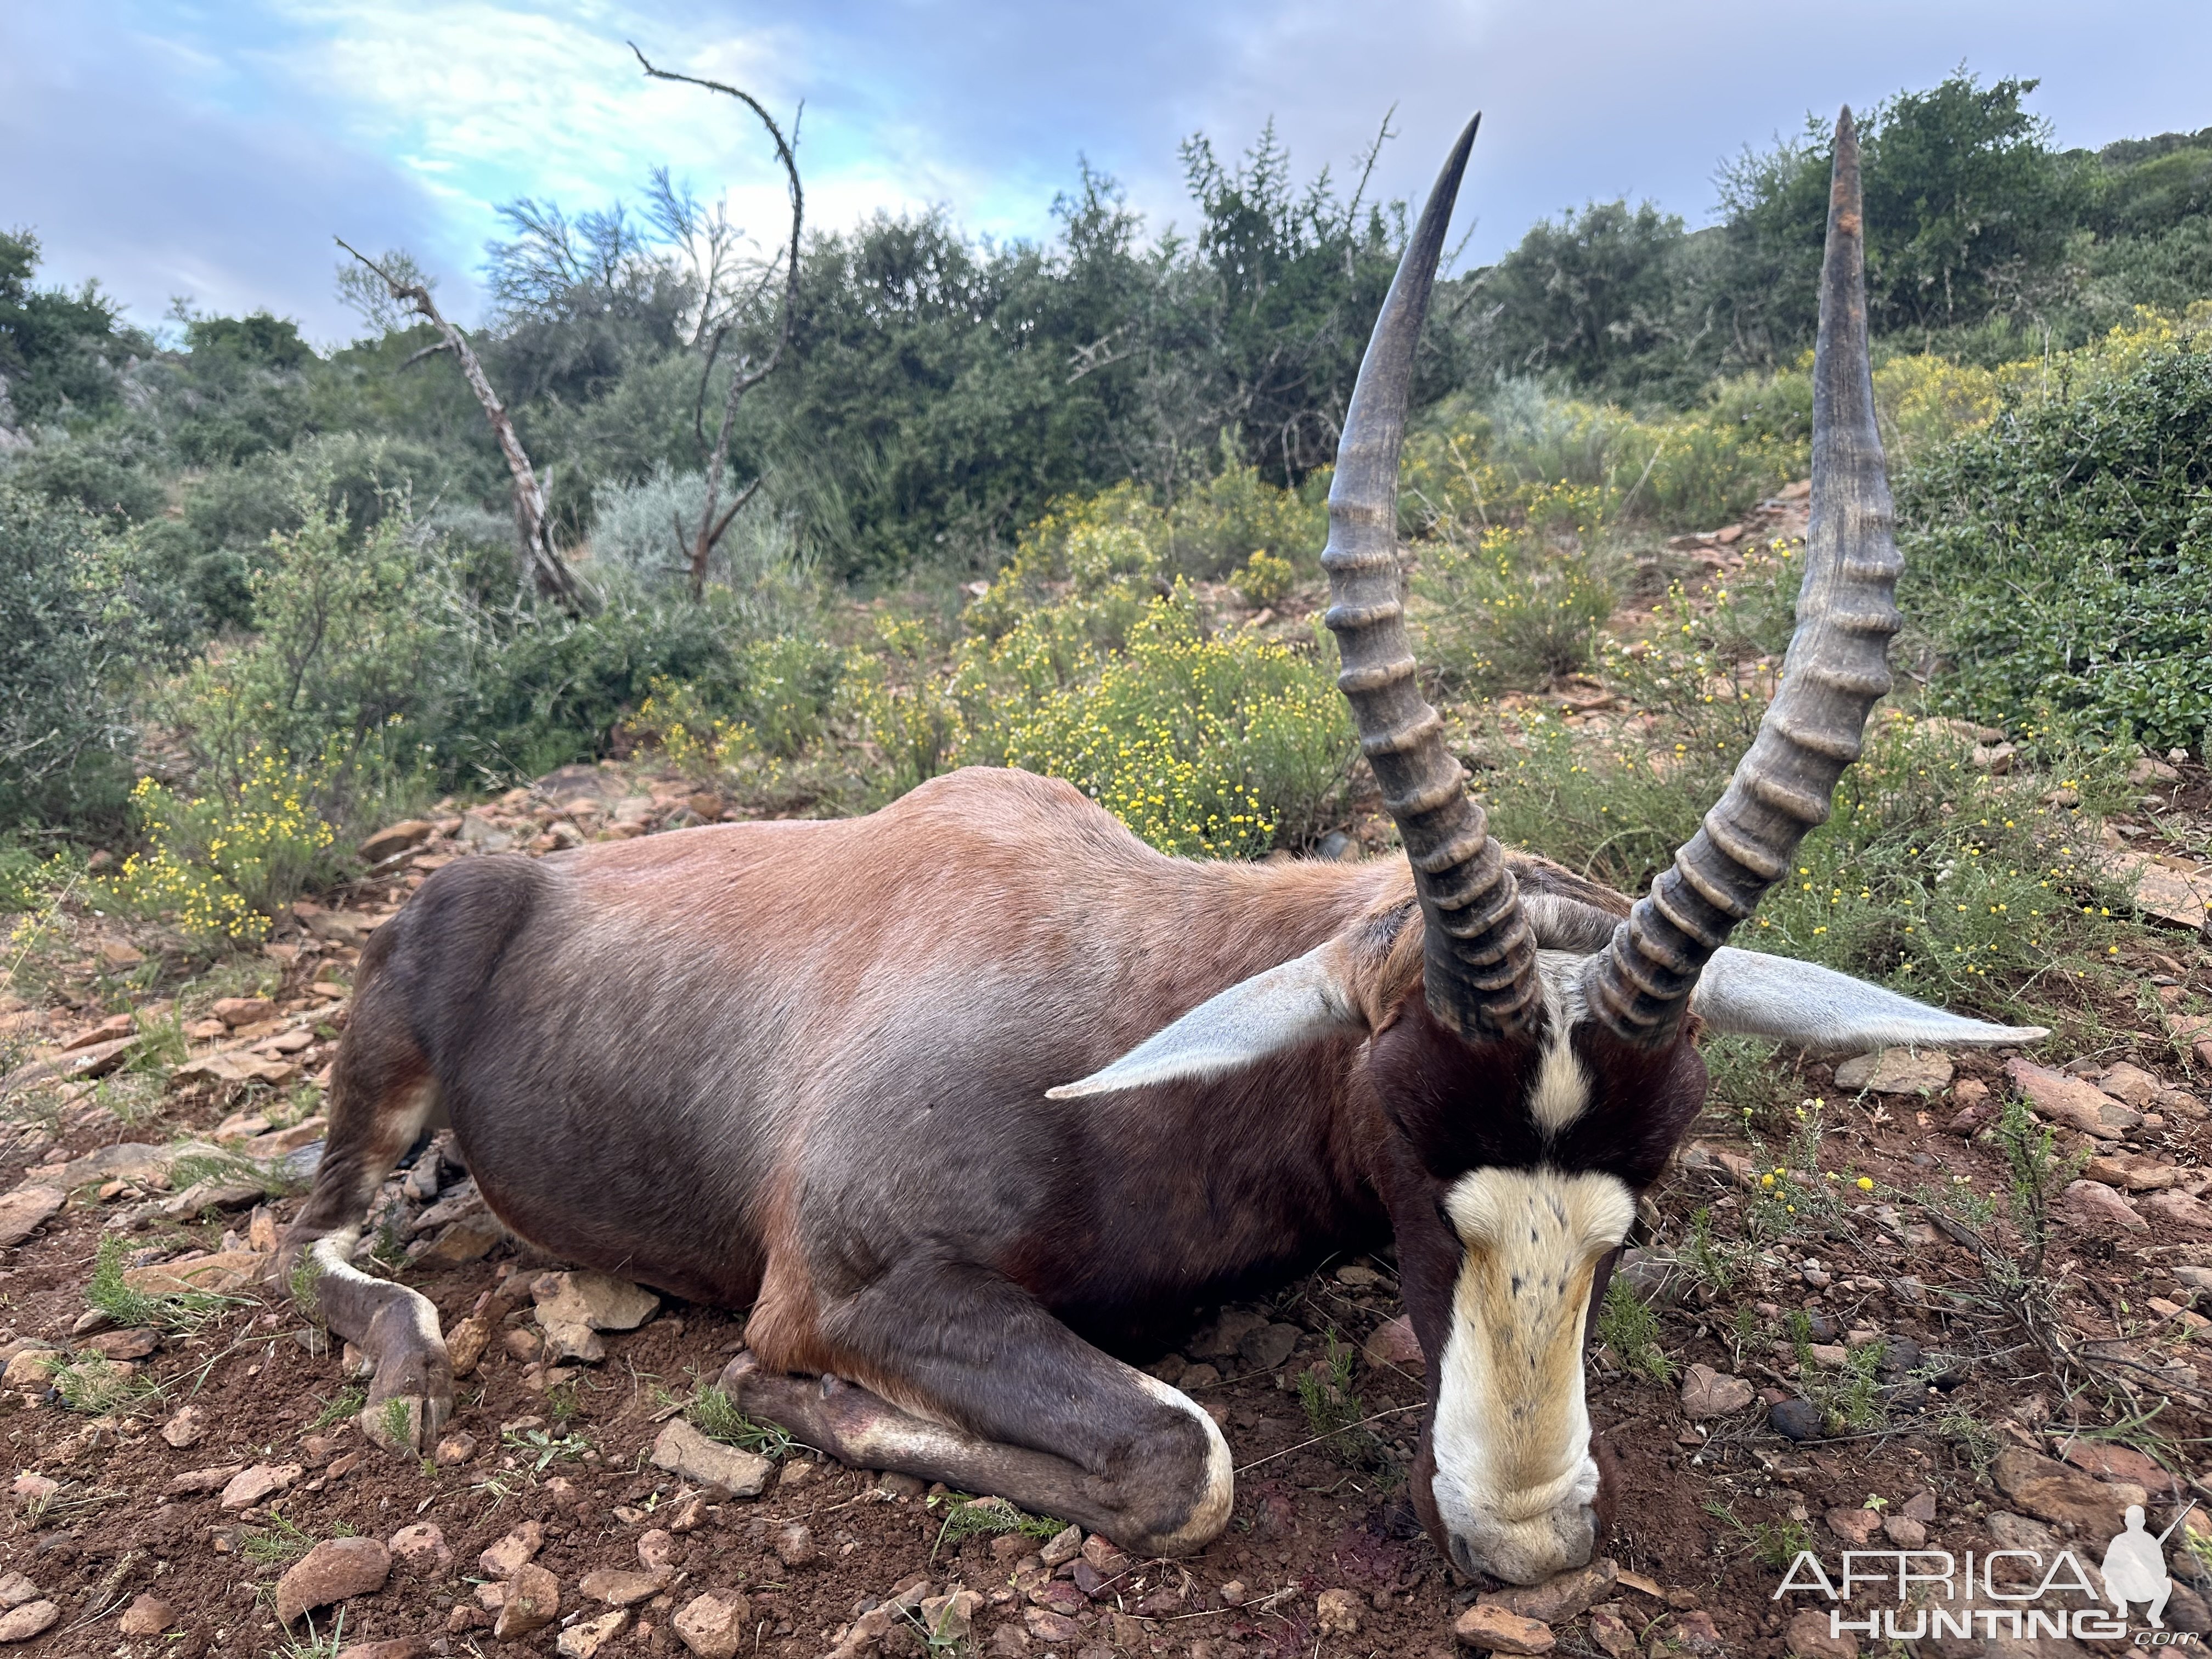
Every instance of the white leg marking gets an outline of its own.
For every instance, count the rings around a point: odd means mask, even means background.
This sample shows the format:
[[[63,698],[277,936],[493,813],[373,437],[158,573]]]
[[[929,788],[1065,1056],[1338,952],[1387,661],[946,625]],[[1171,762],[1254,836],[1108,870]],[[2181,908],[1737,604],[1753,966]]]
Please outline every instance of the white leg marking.
[[[1203,1492],[1183,1525],[1164,1541],[1166,1553],[1177,1553],[1197,1550],[1212,1540],[1226,1527],[1234,1502],[1234,1468],[1230,1448],[1215,1419],[1188,1395],[1158,1378],[1139,1371],[1133,1373],[1146,1391],[1161,1402],[1187,1412],[1200,1424],[1209,1443],[1203,1478]]]

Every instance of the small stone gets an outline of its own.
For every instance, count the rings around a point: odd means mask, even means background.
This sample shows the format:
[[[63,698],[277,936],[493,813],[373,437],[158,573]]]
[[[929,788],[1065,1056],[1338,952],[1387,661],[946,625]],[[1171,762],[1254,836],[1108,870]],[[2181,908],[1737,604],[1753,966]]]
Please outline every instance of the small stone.
[[[476,1455],[477,1443],[474,1436],[465,1431],[456,1431],[441,1439],[434,1451],[434,1462],[441,1467],[455,1467],[467,1462]]]
[[[386,1546],[372,1538],[349,1537],[327,1540],[316,1545],[279,1578],[274,1603],[279,1623],[288,1625],[308,1611],[380,1589],[389,1577],[392,1559]]]
[[[2154,1075],[2124,1060],[2111,1067],[2097,1083],[2101,1091],[2138,1111],[2148,1111],[2157,1104],[2166,1088]]]
[[[1835,1087],[1843,1091],[1924,1095],[1935,1092],[1950,1084],[1954,1072],[1950,1060],[1937,1053],[1919,1053],[1909,1048],[1886,1048],[1864,1054],[1838,1064],[1834,1073]]]
[[[275,1018],[277,1011],[271,1000],[263,997],[231,997],[218,1000],[210,1010],[213,1017],[222,1021],[227,1027],[235,1028],[257,1024]]]
[[[1024,1626],[1032,1639],[1048,1644],[1071,1644],[1080,1640],[1082,1632],[1073,1619],[1044,1607],[1032,1606],[1024,1610]]]
[[[1572,1619],[1607,1595],[1617,1583],[1618,1567],[1611,1559],[1601,1558],[1587,1565],[1561,1573],[1540,1583],[1481,1595],[1477,1601],[1552,1626]]]
[[[2144,1487],[2124,1481],[2100,1481],[2070,1467],[2014,1446],[1999,1452],[1991,1470],[1999,1489],[2027,1513],[2051,1523],[2071,1524],[2085,1534],[2107,1539],[2122,1530],[2123,1510],[2128,1506],[2148,1502]]]
[[[1856,1635],[1847,1631],[1831,1635],[1831,1620],[1829,1613],[1808,1608],[1794,1614],[1785,1628],[1784,1640],[1786,1651],[1797,1659],[1856,1659],[1860,1650]]]
[[[45,1504],[59,1490],[61,1482],[29,1470],[16,1476],[11,1486],[11,1494],[28,1509]]]
[[[1713,1655],[1722,1651],[1722,1640],[1711,1614],[1705,1611],[1692,1609],[1678,1611],[1672,1620],[1671,1647],[1698,1655]]]
[[[919,1615],[933,1651],[970,1640],[974,1620],[984,1604],[984,1596],[973,1590],[963,1589],[925,1599],[920,1604]]]
[[[481,1317],[472,1316],[459,1322],[447,1336],[448,1361],[457,1379],[474,1373],[488,1347],[491,1334],[491,1325]]]
[[[757,1497],[764,1490],[776,1467],[770,1459],[711,1440],[689,1422],[679,1418],[666,1423],[654,1443],[652,1463],[696,1485],[739,1498]]]
[[[531,1519],[520,1524],[480,1553],[477,1565],[488,1578],[497,1580],[511,1578],[525,1565],[533,1560],[545,1541],[543,1523]]]
[[[641,1534],[637,1540],[636,1550],[641,1565],[649,1572],[673,1569],[678,1552],[676,1540],[669,1531],[656,1528]]]
[[[338,1651],[336,1659],[424,1659],[430,1650],[430,1643],[422,1637],[404,1637],[352,1644]]]
[[[1378,1327],[1363,1344],[1362,1353],[1366,1364],[1377,1369],[1392,1368],[1417,1371],[1424,1365],[1424,1356],[1409,1316],[1398,1316]]]
[[[1610,1659],[1629,1659],[1638,1651],[1635,1634],[1619,1612],[1610,1606],[1591,1609],[1587,1626],[1592,1639]]]
[[[169,1602],[149,1592],[137,1595],[118,1621],[118,1632],[126,1637],[149,1637],[161,1634],[174,1623],[176,1615]]]
[[[27,1641],[52,1627],[60,1617],[60,1608],[51,1600],[40,1600],[21,1605],[0,1615],[0,1644]]]
[[[1085,1535],[1080,1527],[1070,1526],[1043,1544],[1037,1553],[1048,1568],[1056,1568],[1073,1559],[1081,1552]]]
[[[360,844],[357,851],[363,862],[374,865],[418,847],[433,837],[436,831],[434,823],[417,819],[408,819],[379,830]]]
[[[1273,1370],[1287,1362],[1302,1333],[1298,1327],[1286,1322],[1273,1322],[1247,1333],[1239,1343],[1238,1352],[1246,1363],[1256,1370]]]
[[[774,1550],[779,1560],[788,1569],[797,1570],[814,1565],[820,1559],[820,1553],[810,1528],[802,1523],[794,1522],[783,1527],[777,1534]]]
[[[52,1373],[65,1365],[66,1357],[60,1352],[40,1344],[22,1349],[9,1359],[0,1379],[7,1387],[42,1393],[50,1384]]]
[[[12,1247],[22,1243],[37,1228],[63,1208],[68,1194],[61,1188],[39,1184],[24,1184],[0,1198],[0,1247]]]
[[[1826,1524],[1832,1532],[1853,1547],[1865,1547],[1881,1532],[1882,1517],[1878,1512],[1863,1508],[1836,1507],[1828,1510],[1826,1516]]]
[[[1926,1526],[1918,1520],[1900,1513],[1893,1513],[1883,1517],[1882,1530],[1890,1543],[1900,1549],[1917,1550],[1923,1547],[1927,1540]]]
[[[1533,1656],[1551,1653],[1557,1643],[1551,1629],[1539,1620],[1509,1612],[1501,1607],[1479,1602],[1463,1611],[1451,1626],[1455,1638],[1464,1645],[1498,1653]]]
[[[927,1489],[927,1484],[918,1477],[902,1472],[886,1470],[879,1474],[875,1483],[876,1489],[895,1498],[915,1498],[924,1496]]]
[[[387,1547],[393,1558],[417,1577],[441,1574],[455,1559],[440,1527],[434,1523],[418,1522],[398,1530],[388,1541]]]
[[[1729,1415],[1750,1407],[1756,1397],[1755,1389],[1748,1381],[1720,1372],[1699,1362],[1689,1365],[1680,1395],[1684,1415],[1698,1422]]]
[[[618,1569],[599,1569],[585,1576],[579,1586],[582,1595],[615,1607],[628,1607],[648,1599],[668,1586],[673,1573],[665,1566],[655,1571],[634,1571]]]
[[[2007,1062],[2006,1073],[2038,1115],[2099,1139],[2118,1139],[2142,1125],[2142,1115],[2117,1102],[2086,1081],[2016,1058]]]
[[[223,1486],[220,1500],[222,1509],[234,1510],[258,1504],[270,1497],[291,1486],[304,1472],[302,1466],[295,1464],[276,1466],[256,1464],[241,1470]]]
[[[733,1659],[749,1639],[750,1603],[744,1595],[733,1590],[708,1592],[692,1600],[676,1613],[671,1623],[679,1639],[699,1659]]]
[[[1905,1503],[1901,1511],[1904,1516],[1925,1526],[1932,1523],[1936,1518],[1936,1501],[1933,1493],[1923,1490],[1914,1493]]]
[[[521,1565],[510,1578],[494,1627],[494,1637],[501,1641],[514,1640],[544,1627],[558,1617],[561,1602],[558,1582],[549,1570],[532,1562]]]
[[[1848,1359],[1848,1351],[1843,1345],[1814,1343],[1808,1346],[1807,1351],[1814,1361],[1824,1367],[1835,1368],[1844,1365]]]
[[[626,1608],[618,1608],[597,1618],[570,1626],[562,1632],[555,1645],[559,1659],[593,1659],[603,1645],[626,1629],[631,1615]]]
[[[1770,1425],[1778,1433],[1793,1441],[1801,1442],[1821,1438],[1825,1431],[1824,1418],[1819,1407],[1802,1398],[1791,1398],[1772,1404],[1769,1413]]]
[[[2094,1181],[2077,1179],[2069,1182],[2061,1195],[2060,1206],[2076,1223],[2094,1228],[2118,1227],[2127,1231],[2148,1231],[2148,1224],[2126,1199],[2112,1188]]]
[[[2166,1224],[2202,1233],[2212,1233],[2212,1207],[2184,1191],[2172,1190],[2151,1193],[2141,1201],[2143,1213]]]
[[[556,1357],[595,1361],[604,1358],[606,1350],[596,1333],[634,1329],[651,1318],[660,1304],[658,1294],[639,1285],[602,1273],[580,1271],[542,1274],[531,1286],[536,1303],[536,1317]]]
[[[1364,1601],[1355,1593],[1343,1589],[1332,1589],[1321,1591],[1316,1599],[1316,1617],[1319,1629],[1323,1635],[1350,1637],[1358,1632]]]
[[[2140,1486],[2160,1500],[2177,1495],[2177,1478],[2146,1455],[2131,1448],[2112,1443],[2073,1439],[2065,1445],[2061,1453],[2065,1462],[2102,1480],[2121,1481]]]
[[[669,1530],[678,1534],[691,1532],[706,1524],[709,1517],[709,1506],[706,1493],[694,1493],[678,1500],[668,1512],[667,1525]]]
[[[0,1577],[0,1610],[11,1609],[39,1598],[40,1592],[36,1583],[19,1571],[11,1571]]]

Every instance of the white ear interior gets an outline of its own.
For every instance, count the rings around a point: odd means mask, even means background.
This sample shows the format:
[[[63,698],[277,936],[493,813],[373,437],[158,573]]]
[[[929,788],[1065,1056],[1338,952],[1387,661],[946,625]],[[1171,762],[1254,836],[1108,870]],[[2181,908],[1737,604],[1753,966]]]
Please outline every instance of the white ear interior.
[[[1767,1037],[1821,1049],[1862,1049],[1883,1046],[1980,1047],[2033,1043],[2050,1035],[2045,1028],[2003,1026],[1958,1016],[1818,964],[1723,946],[1714,953],[1692,994],[1691,1008],[1720,1032]]]
[[[1048,1099],[1076,1098],[1171,1080],[1209,1078],[1243,1066],[1282,1049],[1364,1024],[1330,962],[1331,946],[1325,946],[1239,982],[1212,997],[1096,1073],[1046,1091]]]

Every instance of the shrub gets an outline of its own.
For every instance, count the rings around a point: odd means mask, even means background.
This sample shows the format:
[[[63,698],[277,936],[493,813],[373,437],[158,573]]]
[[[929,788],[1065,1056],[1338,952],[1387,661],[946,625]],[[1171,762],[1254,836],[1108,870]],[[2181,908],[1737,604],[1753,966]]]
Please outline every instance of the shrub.
[[[1429,605],[1424,618],[1426,658],[1454,687],[1474,691],[1540,684],[1588,666],[1597,629],[1613,611],[1613,595],[1598,556],[1590,550],[1600,532],[1596,491],[1562,486],[1530,495],[1519,528],[1496,524],[1471,536],[1443,520],[1443,538],[1425,550],[1413,588]]]
[[[1263,548],[1255,550],[1234,578],[1237,592],[1248,605],[1256,607],[1272,606],[1281,602],[1291,590],[1296,574],[1295,568],[1290,561],[1276,556]]]
[[[1904,603],[1952,660],[1934,693],[1943,706],[2009,726],[2044,705],[2156,750],[2181,744],[2212,753],[2212,453],[2203,436],[2212,426],[2212,331],[2188,330],[2163,341],[2117,338],[2098,361],[2063,364],[2057,396],[2019,397],[1993,424],[1938,448],[1907,475],[1899,497],[1907,564]]]
[[[137,676],[161,663],[173,644],[165,626],[162,590],[147,580],[127,544],[104,535],[87,515],[0,484],[0,830],[19,826],[104,833],[119,828],[128,816],[129,755],[137,736],[130,702]]]
[[[1317,659],[1244,636],[1204,639],[1191,595],[1179,583],[1173,596],[1152,603],[1131,632],[1126,655],[1105,660],[1096,676],[1045,696],[974,746],[1007,763],[1070,780],[1157,848],[1185,856],[1252,857],[1279,843],[1299,845],[1322,827],[1347,775],[1356,744],[1332,677]]]
[[[267,934],[275,910],[302,893],[334,878],[342,864],[337,832],[314,804],[341,792],[348,758],[332,744],[317,761],[296,766],[286,751],[257,746],[242,757],[237,773],[216,779],[223,787],[189,799],[151,778],[140,779],[132,797],[149,850],[128,856],[114,878],[95,884],[94,894],[125,908],[172,921],[190,939],[207,946],[257,943]]]

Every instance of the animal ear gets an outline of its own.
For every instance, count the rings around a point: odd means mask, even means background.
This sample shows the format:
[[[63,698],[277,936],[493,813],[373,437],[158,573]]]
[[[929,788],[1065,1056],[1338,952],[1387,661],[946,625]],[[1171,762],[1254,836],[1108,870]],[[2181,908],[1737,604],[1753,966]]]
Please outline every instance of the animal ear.
[[[1917,1044],[1937,1047],[1982,1047],[2034,1042],[2050,1035],[2045,1028],[1997,1025],[1949,1013],[1818,964],[1723,946],[1715,952],[1692,995],[1691,1008],[1719,1032],[1772,1038],[1815,1048],[1840,1049]]]
[[[1173,1080],[1207,1079],[1252,1063],[1279,1051],[1340,1032],[1365,1030],[1366,1023],[1341,974],[1341,947],[1334,939],[1310,953],[1238,982],[1196,1007],[1108,1066],[1082,1079],[1047,1090],[1047,1099],[1077,1098]]]

